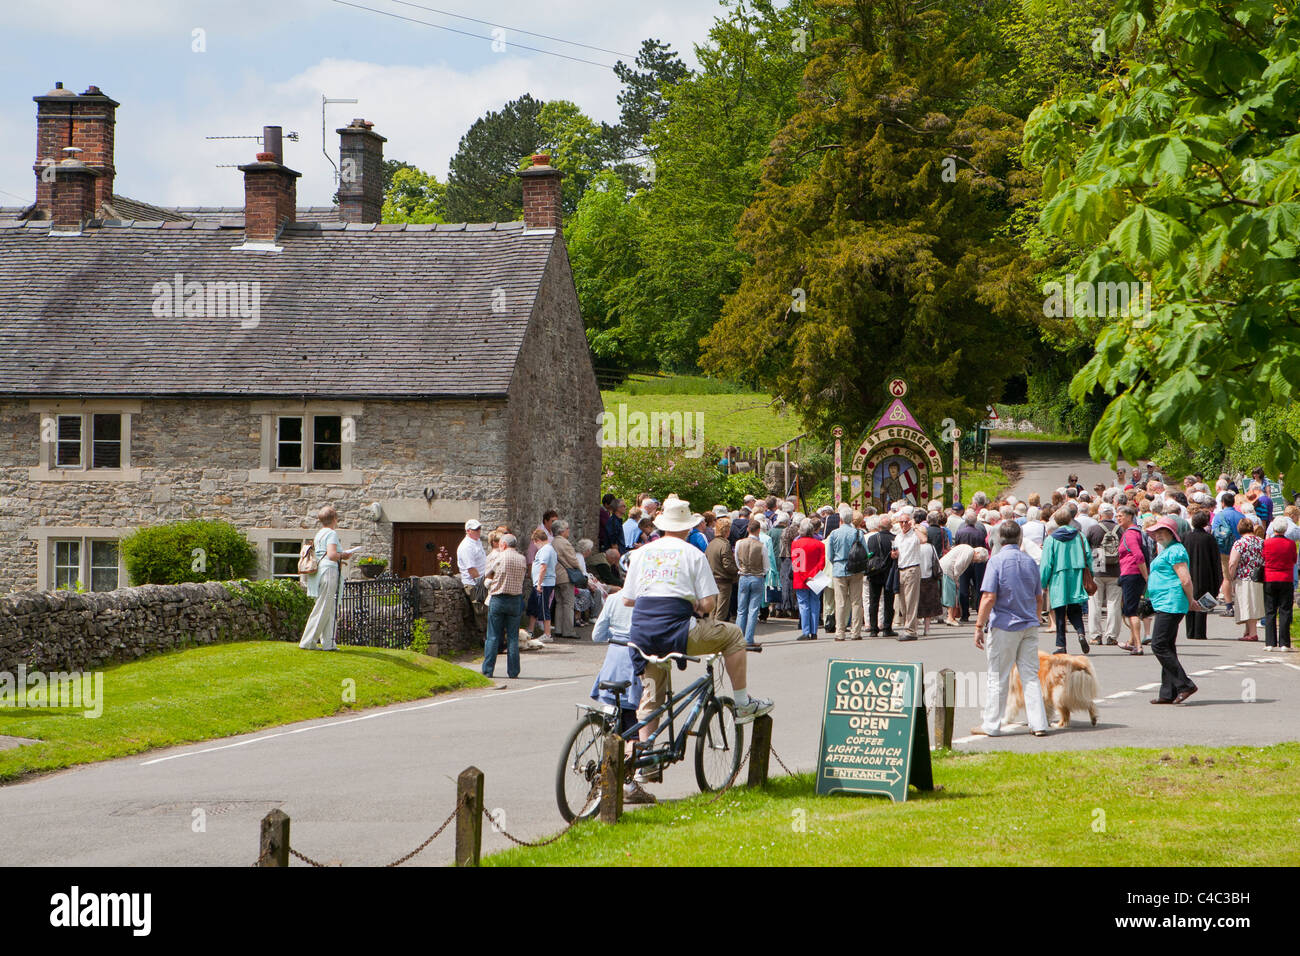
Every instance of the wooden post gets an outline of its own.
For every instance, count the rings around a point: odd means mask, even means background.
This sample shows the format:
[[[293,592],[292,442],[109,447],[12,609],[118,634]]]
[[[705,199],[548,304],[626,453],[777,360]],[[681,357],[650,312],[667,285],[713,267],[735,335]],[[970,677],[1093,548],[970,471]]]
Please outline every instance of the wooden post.
[[[480,859],[482,838],[484,774],[472,765],[459,775],[457,783],[457,808],[455,862],[457,867],[478,867]]]
[[[278,808],[269,812],[261,822],[258,867],[287,867],[289,858],[290,834],[290,817]]]
[[[603,823],[617,823],[623,811],[624,791],[623,781],[624,775],[624,753],[625,741],[618,733],[607,733],[604,738],[601,772],[600,818]]]
[[[953,730],[955,715],[955,672],[948,667],[939,671],[934,714],[934,741],[936,748],[952,750]]]
[[[748,779],[747,785],[751,787],[763,787],[767,784],[773,722],[769,713],[755,719],[751,724],[753,734],[750,747]]]

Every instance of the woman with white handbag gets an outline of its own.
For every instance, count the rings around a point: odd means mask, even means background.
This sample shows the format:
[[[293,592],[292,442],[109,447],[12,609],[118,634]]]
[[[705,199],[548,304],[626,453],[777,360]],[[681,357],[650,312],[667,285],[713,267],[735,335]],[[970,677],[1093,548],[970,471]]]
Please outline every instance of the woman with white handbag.
[[[307,575],[307,590],[316,600],[305,627],[299,648],[306,649],[336,650],[335,635],[342,563],[349,559],[356,550],[341,551],[337,530],[338,518],[334,508],[325,505],[317,515],[322,526],[310,546],[305,546],[299,561],[299,572]]]

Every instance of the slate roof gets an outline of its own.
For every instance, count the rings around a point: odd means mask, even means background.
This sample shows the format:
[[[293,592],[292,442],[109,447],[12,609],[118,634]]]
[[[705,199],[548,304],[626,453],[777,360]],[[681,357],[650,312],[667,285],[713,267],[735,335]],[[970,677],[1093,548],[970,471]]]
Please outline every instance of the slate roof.
[[[506,394],[546,264],[557,240],[554,231],[524,231],[523,223],[432,225],[296,223],[282,231],[279,252],[232,251],[244,242],[244,230],[213,221],[93,221],[77,236],[52,235],[49,221],[0,220],[0,393],[30,395],[219,395],[393,397],[499,396]],[[259,282],[257,326],[242,329],[240,316],[170,317],[153,314],[173,296],[155,290],[155,283],[173,283],[176,273],[191,282]]]
[[[245,210],[243,206],[221,207],[183,207],[174,207],[173,212],[184,218],[200,221],[213,221],[228,225],[243,227]],[[339,222],[339,207],[335,205],[325,206],[297,207],[295,217],[298,222]]]
[[[215,207],[195,206],[165,207],[133,199],[114,193],[110,204],[100,210],[106,217],[124,220],[209,221],[242,228],[244,224],[244,206]],[[335,205],[325,206],[297,207],[295,215],[298,222],[339,222],[339,207]],[[0,207],[0,219],[19,219],[33,210],[34,204],[26,206]]]

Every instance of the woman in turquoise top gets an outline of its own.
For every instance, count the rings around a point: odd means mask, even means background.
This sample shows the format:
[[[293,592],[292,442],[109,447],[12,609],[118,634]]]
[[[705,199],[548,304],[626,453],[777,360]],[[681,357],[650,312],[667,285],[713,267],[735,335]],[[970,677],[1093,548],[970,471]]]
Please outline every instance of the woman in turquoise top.
[[[1178,659],[1175,646],[1178,628],[1194,600],[1186,548],[1179,542],[1176,522],[1165,516],[1152,526],[1150,532],[1160,551],[1150,564],[1147,595],[1155,612],[1151,648],[1163,668],[1159,695],[1150,702],[1156,704],[1181,704],[1198,689],[1187,675]]]
[[[1053,609],[1056,623],[1056,654],[1067,654],[1065,629],[1067,620],[1075,629],[1082,654],[1088,654],[1089,646],[1085,637],[1082,612],[1089,599],[1083,581],[1084,570],[1091,567],[1091,548],[1082,534],[1072,525],[1073,515],[1068,507],[1063,507],[1053,515],[1057,527],[1044,540],[1040,562],[1040,584],[1047,592],[1049,606]]]

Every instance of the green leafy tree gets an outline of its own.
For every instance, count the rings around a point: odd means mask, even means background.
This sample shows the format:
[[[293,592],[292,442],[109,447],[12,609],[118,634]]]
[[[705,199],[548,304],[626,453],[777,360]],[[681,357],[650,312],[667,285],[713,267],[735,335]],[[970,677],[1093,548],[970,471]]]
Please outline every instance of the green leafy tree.
[[[539,112],[537,120],[541,136],[536,149],[551,155],[551,165],[563,172],[562,189],[562,208],[566,218],[576,210],[579,201],[594,177],[612,160],[611,145],[601,126],[586,116],[576,104],[566,100],[547,101]]]
[[[522,186],[517,174],[522,159],[536,152],[545,137],[538,119],[544,104],[526,94],[477,120],[460,140],[457,152],[451,159],[445,201],[445,211],[448,222],[506,222],[519,220],[522,213]]]
[[[1149,283],[1149,306],[1109,316],[1097,339],[1095,355],[1072,381],[1071,394],[1077,401],[1098,392],[1111,398],[1090,440],[1096,459],[1140,458],[1169,437],[1193,447],[1236,444],[1244,423],[1267,407],[1294,402],[1300,375],[1300,332],[1293,317],[1300,290],[1296,237],[1300,229],[1300,27],[1288,5],[1252,0],[1228,5],[1201,0],[1121,0],[1107,34],[1123,57],[1122,70],[1096,94],[1050,101],[1032,115],[1026,128],[1026,157],[1043,168],[1046,202],[1041,217],[1046,230],[1089,250],[1075,275],[1076,287],[1095,288],[1098,283]],[[1300,479],[1296,436],[1278,428],[1263,447],[1265,468]]]
[[[794,111],[800,79],[811,55],[814,2],[794,0],[781,8],[766,0],[745,4],[724,3],[730,12],[715,21],[707,42],[695,50],[702,69],[662,91],[667,107],[645,138],[654,158],[655,178],[652,187],[635,197],[641,228],[637,274],[619,292],[622,303],[619,334],[666,370],[689,371],[697,366],[701,339],[719,319],[723,301],[739,286],[744,269],[752,262],[749,251],[737,245],[735,230],[759,183],[760,166],[772,137]]]
[[[438,181],[436,177],[417,168],[404,163],[395,169],[385,188],[382,221],[386,223],[419,223],[423,224],[445,222],[444,213],[446,186]]]
[[[642,269],[639,247],[644,224],[639,201],[629,195],[623,180],[610,169],[598,174],[578,203],[576,211],[566,225],[564,234],[589,343],[593,353],[601,364],[617,368],[657,367],[654,355],[628,334],[623,324],[627,291]]]
[[[1031,332],[1033,294],[1028,256],[1002,234],[1011,210],[1028,195],[1032,178],[1018,167],[1021,123],[1013,116],[970,100],[983,79],[978,62],[958,56],[946,17],[929,3],[880,0],[826,0],[827,28],[804,75],[796,112],[779,132],[763,165],[759,194],[739,222],[740,247],[754,259],[706,340],[702,365],[723,376],[754,377],[771,392],[801,409],[810,427],[841,423],[852,432],[866,428],[882,403],[887,380],[900,374],[915,386],[909,402],[923,422],[950,416],[969,423],[1000,395],[1008,376],[1022,369]]]

